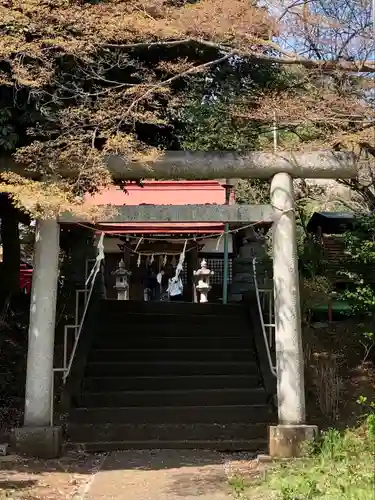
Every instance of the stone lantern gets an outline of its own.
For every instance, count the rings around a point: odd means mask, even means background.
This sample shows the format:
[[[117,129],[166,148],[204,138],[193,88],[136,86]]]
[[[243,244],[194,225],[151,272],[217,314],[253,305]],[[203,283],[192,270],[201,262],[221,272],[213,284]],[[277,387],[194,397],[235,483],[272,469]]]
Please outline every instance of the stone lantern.
[[[114,287],[117,291],[117,300],[129,300],[129,284],[128,279],[131,274],[131,271],[126,270],[124,261],[121,258],[118,268],[111,274],[115,276],[116,280]]]
[[[195,271],[194,270],[194,275],[197,281],[197,283],[195,286],[200,295],[200,303],[204,303],[208,302],[207,294],[211,290],[210,281],[211,276],[215,273],[207,268],[207,263],[204,258],[201,263],[201,268]]]

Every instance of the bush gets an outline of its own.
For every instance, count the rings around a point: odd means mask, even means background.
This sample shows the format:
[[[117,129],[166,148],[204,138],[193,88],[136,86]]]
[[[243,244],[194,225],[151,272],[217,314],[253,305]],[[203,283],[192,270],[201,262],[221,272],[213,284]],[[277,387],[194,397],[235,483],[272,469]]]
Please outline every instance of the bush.
[[[374,413],[371,412],[365,416],[365,422],[356,429],[348,429],[342,432],[332,428],[321,434],[320,438],[309,445],[306,459],[278,464],[268,472],[264,480],[259,483],[257,488],[252,488],[250,498],[255,492],[263,494],[263,499],[290,500],[367,500],[373,499],[374,487],[373,453],[374,449]]]

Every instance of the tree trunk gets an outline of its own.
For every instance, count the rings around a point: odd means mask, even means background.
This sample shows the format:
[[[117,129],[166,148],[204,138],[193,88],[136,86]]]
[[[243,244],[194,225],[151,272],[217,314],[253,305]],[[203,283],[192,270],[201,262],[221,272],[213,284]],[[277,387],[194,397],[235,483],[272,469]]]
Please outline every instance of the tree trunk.
[[[5,300],[15,294],[19,293],[20,289],[20,267],[21,253],[19,229],[19,219],[17,210],[13,206],[10,200],[6,199],[2,205],[1,228],[0,232],[3,251],[3,261],[1,266],[0,275],[1,284],[0,285],[0,292],[1,306],[4,304]]]

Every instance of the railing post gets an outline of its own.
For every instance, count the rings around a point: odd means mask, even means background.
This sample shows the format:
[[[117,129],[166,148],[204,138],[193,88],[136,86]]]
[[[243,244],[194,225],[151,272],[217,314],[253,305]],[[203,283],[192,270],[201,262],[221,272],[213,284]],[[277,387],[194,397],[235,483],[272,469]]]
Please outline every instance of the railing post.
[[[229,224],[227,223],[225,224],[224,241],[224,246],[223,279],[223,301],[222,299],[223,304],[227,304],[228,298],[228,291],[229,269],[229,257],[228,253],[229,247]]]
[[[267,337],[266,326],[264,320],[262,304],[258,282],[256,266],[257,260],[255,256],[252,263],[253,267],[253,272],[254,284],[258,308],[259,316],[261,323],[261,329],[266,350],[267,357],[271,373],[276,377],[276,369],[273,365],[270,347]]]
[[[226,222],[224,232],[224,251],[223,274],[223,298],[222,300],[223,304],[227,304],[228,298],[228,292],[229,270],[229,224]],[[225,204],[228,205],[230,204],[230,199],[231,191],[233,186],[227,178],[224,186],[225,190]]]
[[[50,426],[53,427],[54,423],[54,403],[55,395],[54,393],[55,387],[54,379],[55,375],[55,371],[53,369],[52,373],[51,382],[51,393],[50,412]]]

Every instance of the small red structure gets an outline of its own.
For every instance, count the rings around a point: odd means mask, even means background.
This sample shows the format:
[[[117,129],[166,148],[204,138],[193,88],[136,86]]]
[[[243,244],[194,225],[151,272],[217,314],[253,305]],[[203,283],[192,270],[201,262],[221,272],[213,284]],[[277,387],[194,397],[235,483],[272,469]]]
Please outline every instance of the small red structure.
[[[33,270],[30,268],[28,268],[27,264],[21,263],[20,268],[20,289],[26,293],[28,294],[31,292],[32,278],[32,274]]]
[[[225,188],[219,181],[213,180],[198,181],[145,181],[142,186],[132,183],[127,185],[125,190],[114,186],[93,196],[87,197],[87,201],[95,205],[113,205],[117,206],[150,204],[157,205],[178,205],[201,204],[225,204]],[[190,233],[201,234],[219,233],[223,231],[224,224],[202,222],[176,223],[109,223],[97,225],[100,229],[104,229],[107,234],[116,233],[131,234],[150,233],[155,234],[159,233],[182,234]],[[236,202],[232,193],[230,203]]]
[[[150,222],[146,221],[137,222],[96,223],[97,232],[105,231],[104,248],[108,270],[108,280],[107,292],[110,296],[114,284],[109,270],[116,269],[121,258],[125,260],[126,268],[131,272],[130,287],[130,300],[143,300],[145,273],[151,267],[155,276],[165,268],[175,268],[180,255],[185,247],[186,253],[181,277],[184,283],[184,300],[192,300],[193,286],[193,270],[200,268],[200,262],[204,257],[210,269],[214,271],[211,297],[221,297],[224,272],[223,232],[225,227],[224,223],[195,221],[183,222]],[[161,205],[224,205],[226,201],[226,189],[224,180],[202,180],[186,181],[146,181],[141,185],[134,183],[127,184],[124,189],[116,185],[93,196],[86,196],[87,204],[120,206]],[[232,253],[233,244],[232,235],[229,235],[229,254]],[[230,205],[236,202],[232,191],[229,201]],[[231,256],[229,262],[229,278],[231,281]]]
[[[135,183],[127,184],[125,190],[117,186],[113,186],[92,196],[87,196],[86,200],[89,204],[98,205],[112,205],[116,206],[149,204],[162,205],[216,204],[225,204],[225,186],[218,180],[198,180],[196,181],[145,181],[142,186]],[[104,230],[108,238],[122,235],[126,236],[130,234],[134,237],[143,235],[148,236],[168,235],[172,238],[179,236],[189,237],[193,235],[209,237],[213,235],[218,235],[224,231],[224,224],[218,223],[200,222],[154,223],[124,222],[122,223],[115,223],[97,224],[98,233]],[[21,264],[20,271],[20,288],[27,293],[31,293],[32,276],[33,270],[28,268],[27,264]],[[216,256],[210,255],[211,258],[222,260],[222,255],[220,250]],[[230,204],[235,203],[235,197],[231,192]],[[117,246],[117,251],[119,255],[123,253]],[[191,267],[195,269],[197,265],[197,260]],[[178,252],[177,245],[173,245]]]

